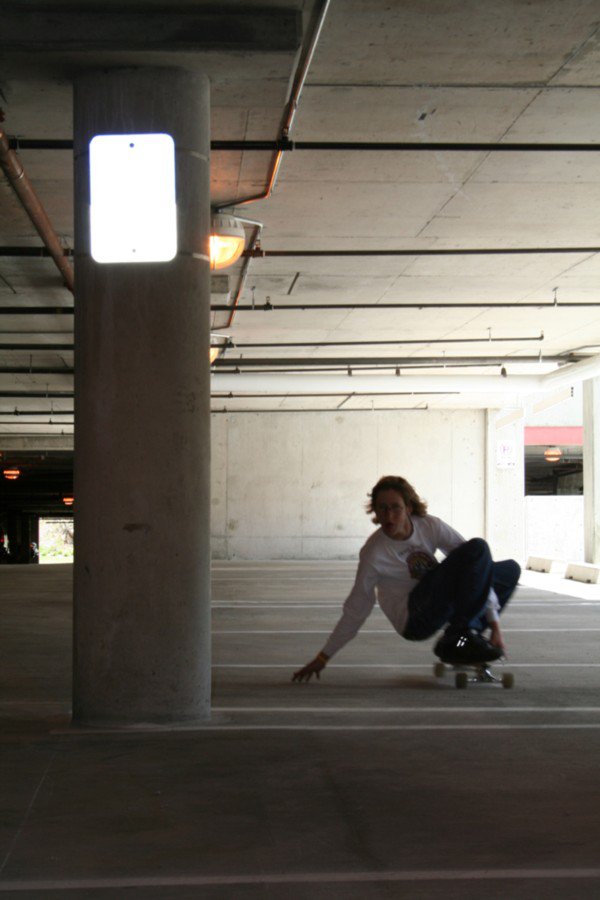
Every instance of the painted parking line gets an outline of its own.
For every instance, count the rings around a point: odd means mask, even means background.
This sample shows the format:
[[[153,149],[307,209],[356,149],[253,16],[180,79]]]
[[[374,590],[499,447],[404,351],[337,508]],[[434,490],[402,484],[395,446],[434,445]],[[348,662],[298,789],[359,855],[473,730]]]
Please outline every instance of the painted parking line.
[[[327,668],[361,669],[365,668],[370,669],[431,669],[432,662],[425,664],[377,663],[334,663],[327,663]],[[549,668],[553,669],[560,668],[600,668],[600,663],[560,663],[556,662],[544,663],[515,663],[511,661],[506,663],[506,668]],[[215,663],[211,668],[228,669],[293,669],[295,665],[302,665],[302,663],[285,663],[281,664],[269,663]]]
[[[545,867],[524,868],[435,870],[429,868],[424,870],[382,871],[316,872],[213,874],[164,875],[136,877],[85,877],[66,879],[13,879],[0,882],[0,892],[99,890],[137,888],[149,888],[263,885],[386,883],[447,882],[451,884],[457,882],[528,881],[595,880],[600,878],[600,868],[551,868]]]
[[[283,707],[259,706],[255,707],[233,706],[212,706],[212,713],[277,713],[322,713],[327,715],[357,713],[370,715],[392,713],[426,714],[431,713],[512,713],[565,713],[569,714],[592,713],[600,713],[600,706],[560,707],[549,707],[539,706],[535,707],[517,706],[513,707],[483,706],[440,706],[436,707],[410,706],[372,707],[289,706]]]
[[[284,609],[297,608],[305,609],[320,608],[326,609],[331,608],[341,610],[342,604],[341,600],[331,601],[300,601],[296,600],[287,602],[271,600],[217,600],[212,603],[212,608],[229,608],[233,609],[246,608]],[[525,607],[546,607],[550,610],[555,610],[559,607],[566,607],[570,610],[576,607],[595,607],[600,608],[600,601],[559,600],[561,601],[523,601],[510,606],[510,612],[525,612],[530,611]]]
[[[158,725],[142,723],[117,729],[86,727],[82,732],[72,728],[54,729],[49,733],[54,737],[79,739],[101,736],[122,737],[128,736],[182,733],[200,734],[234,732],[335,732],[339,733],[360,732],[454,732],[511,731],[515,732],[528,731],[600,731],[600,722],[585,723],[540,723],[534,724],[522,723],[492,723],[404,724],[389,724],[385,725],[369,723],[361,724],[287,724],[283,723],[267,724],[253,723],[243,724],[239,723],[225,724],[199,723],[176,725]]]
[[[215,635],[329,635],[332,631],[327,629],[321,630],[289,629],[285,630],[265,629],[216,629],[210,632]],[[543,633],[587,633],[600,632],[600,628],[518,628],[502,627],[503,634],[534,633],[538,634]],[[373,634],[390,636],[397,639],[400,635],[391,628],[384,629],[362,628],[361,635]]]

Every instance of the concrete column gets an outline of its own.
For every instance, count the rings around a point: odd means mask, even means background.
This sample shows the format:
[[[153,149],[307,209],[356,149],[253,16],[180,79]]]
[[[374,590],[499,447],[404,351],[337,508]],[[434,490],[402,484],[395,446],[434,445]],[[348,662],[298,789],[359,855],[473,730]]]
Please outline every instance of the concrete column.
[[[176,69],[117,69],[86,74],[76,81],[74,102],[76,235],[75,358],[75,415],[74,722],[81,724],[123,725],[201,721],[210,715],[210,562],[209,497],[210,413],[208,348],[210,291],[208,251],[209,217],[209,79]],[[175,141],[178,218],[178,252],[172,262],[98,265],[90,256],[89,221],[89,141],[95,134],[169,133]]]
[[[526,552],[525,542],[524,461],[524,422],[522,410],[487,410],[486,480],[485,503],[486,537],[495,559],[514,558],[523,566]]]
[[[583,381],[583,476],[584,498],[584,542],[585,562],[598,563],[600,559],[600,377]]]

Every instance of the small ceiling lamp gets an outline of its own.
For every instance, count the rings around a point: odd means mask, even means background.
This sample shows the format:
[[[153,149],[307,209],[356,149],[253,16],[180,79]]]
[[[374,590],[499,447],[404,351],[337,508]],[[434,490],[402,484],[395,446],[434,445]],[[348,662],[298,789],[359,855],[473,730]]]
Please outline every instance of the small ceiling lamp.
[[[3,469],[3,476],[8,480],[17,480],[20,476],[21,472],[19,468],[15,467],[8,467]]]
[[[544,456],[545,460],[549,463],[556,463],[561,459],[562,455],[562,450],[557,446],[546,447],[546,449],[544,452]]]
[[[245,246],[245,233],[242,221],[233,215],[222,213],[213,213],[211,224],[210,247],[210,265],[212,270],[218,270],[230,266],[240,258]]]
[[[63,502],[65,506],[70,507],[73,505],[74,501],[74,496],[71,494],[67,494],[62,497],[62,502]]]

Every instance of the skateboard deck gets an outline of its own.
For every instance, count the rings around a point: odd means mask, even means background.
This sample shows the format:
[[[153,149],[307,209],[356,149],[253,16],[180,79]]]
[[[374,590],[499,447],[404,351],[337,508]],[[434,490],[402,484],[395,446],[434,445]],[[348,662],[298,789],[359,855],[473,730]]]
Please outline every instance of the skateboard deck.
[[[434,664],[434,674],[436,678],[443,678],[447,672],[455,672],[455,685],[457,689],[466,689],[469,684],[490,684],[500,686],[506,689],[511,689],[514,685],[514,674],[510,672],[505,672],[499,677],[493,673],[491,663],[486,663],[467,665],[456,665],[439,661]]]

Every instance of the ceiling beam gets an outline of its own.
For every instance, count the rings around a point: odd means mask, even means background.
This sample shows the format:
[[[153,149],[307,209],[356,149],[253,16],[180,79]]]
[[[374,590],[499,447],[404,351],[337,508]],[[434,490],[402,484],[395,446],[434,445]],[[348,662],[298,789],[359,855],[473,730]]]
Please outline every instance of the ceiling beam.
[[[300,46],[302,34],[301,11],[281,6],[231,7],[222,4],[217,7],[166,5],[162,9],[144,4],[143,8],[124,3],[121,7],[102,8],[98,6],[86,9],[62,4],[39,6],[29,9],[21,3],[3,3],[0,37],[0,50],[4,52],[109,51],[167,51],[178,52],[223,51],[266,52],[296,51]]]
[[[497,152],[550,152],[555,153],[600,152],[600,143],[510,142],[411,142],[295,141],[287,139],[271,140],[220,140],[216,139],[211,141],[211,150],[225,152],[285,152],[300,151],[323,152]],[[10,140],[11,149],[68,150],[73,149],[73,141],[69,139],[34,139],[12,136]]]

